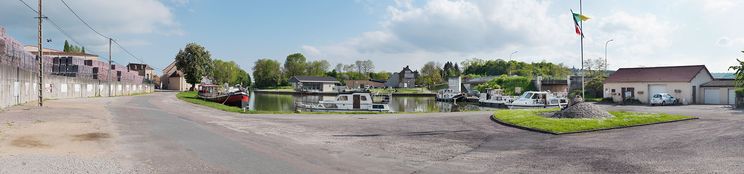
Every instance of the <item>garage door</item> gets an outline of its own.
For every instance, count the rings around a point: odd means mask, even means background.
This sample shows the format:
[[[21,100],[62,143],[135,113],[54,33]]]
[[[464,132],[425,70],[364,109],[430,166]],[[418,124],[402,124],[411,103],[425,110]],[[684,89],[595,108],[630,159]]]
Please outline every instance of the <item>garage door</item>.
[[[707,104],[721,104],[720,101],[720,89],[716,88],[712,89],[705,89],[704,92],[704,103]]]
[[[667,93],[666,86],[667,85],[649,85],[649,101],[652,95],[653,96],[654,94],[663,93]]]
[[[735,90],[731,89],[727,90],[729,91],[728,99],[729,103],[727,104],[734,105],[735,103]]]

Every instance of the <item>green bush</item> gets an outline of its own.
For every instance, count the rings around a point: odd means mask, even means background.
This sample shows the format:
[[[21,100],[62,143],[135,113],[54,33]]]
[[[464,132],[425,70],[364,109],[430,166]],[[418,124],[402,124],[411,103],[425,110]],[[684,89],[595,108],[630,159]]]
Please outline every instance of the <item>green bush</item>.
[[[477,86],[475,88],[480,91],[484,91],[488,89],[504,89],[504,94],[509,95],[519,95],[516,92],[516,87],[520,87],[522,89],[521,92],[531,89],[531,80],[529,77],[517,76],[512,76],[502,75],[492,79],[485,83]]]

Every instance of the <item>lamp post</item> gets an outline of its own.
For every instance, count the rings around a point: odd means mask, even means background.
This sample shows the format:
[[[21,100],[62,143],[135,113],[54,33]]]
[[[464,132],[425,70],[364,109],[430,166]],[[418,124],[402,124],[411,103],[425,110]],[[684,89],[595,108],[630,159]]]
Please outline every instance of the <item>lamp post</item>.
[[[609,39],[611,40],[607,40],[605,46],[605,60],[604,64],[605,68],[605,72],[606,74],[608,68],[607,59],[608,61],[607,56],[607,49],[608,43],[614,41],[614,39]]]
[[[512,52],[509,57],[510,59],[509,58],[510,62],[512,60],[512,56],[520,51],[517,50],[513,52]]]

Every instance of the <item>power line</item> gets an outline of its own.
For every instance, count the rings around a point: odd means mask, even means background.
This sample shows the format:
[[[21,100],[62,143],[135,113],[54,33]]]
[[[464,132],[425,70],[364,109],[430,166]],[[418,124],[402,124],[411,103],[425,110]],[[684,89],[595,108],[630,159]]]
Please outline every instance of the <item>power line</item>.
[[[78,41],[67,32],[59,25],[50,18],[48,16],[44,15],[43,18],[45,18],[45,20],[49,22],[59,31],[74,43],[77,45],[79,45],[84,47],[85,45]],[[22,0],[18,0],[22,3],[32,11],[36,13],[38,13],[38,11],[29,5],[29,4]]]
[[[67,8],[70,12],[74,14],[74,16],[75,16],[90,29],[97,34],[103,37],[104,38],[111,40],[121,49],[130,56],[138,60],[139,62],[144,63],[146,63],[144,61],[136,56],[133,55],[130,51],[125,48],[114,39],[105,35],[102,34],[96,30],[77,14],[64,0],[60,0]]]
[[[111,38],[104,35],[99,32],[92,27],[76,13],[64,0],[60,0],[74,15],[75,16],[90,29],[99,35],[107,39],[111,39]]]
[[[121,45],[117,40],[113,40],[114,43],[121,49],[130,56],[136,59],[142,63],[146,63],[143,60],[134,55],[128,50]],[[150,65],[148,65],[154,68],[162,70],[161,68]]]

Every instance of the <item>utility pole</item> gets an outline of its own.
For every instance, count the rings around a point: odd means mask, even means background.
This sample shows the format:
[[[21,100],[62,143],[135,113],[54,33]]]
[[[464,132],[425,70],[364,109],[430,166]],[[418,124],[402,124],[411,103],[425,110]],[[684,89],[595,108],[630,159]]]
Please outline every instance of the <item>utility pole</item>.
[[[38,96],[38,105],[43,108],[43,74],[44,76],[43,60],[42,33],[42,22],[43,18],[42,9],[42,0],[39,0],[38,3],[38,53],[37,55],[39,72],[38,77],[38,83],[39,87]]]
[[[108,81],[109,91],[109,97],[113,96],[112,95],[112,91],[113,89],[111,77],[112,75],[112,59],[111,48],[112,40],[113,39],[109,38],[109,56],[109,65],[108,70],[109,68],[108,74],[108,78],[107,76]]]

